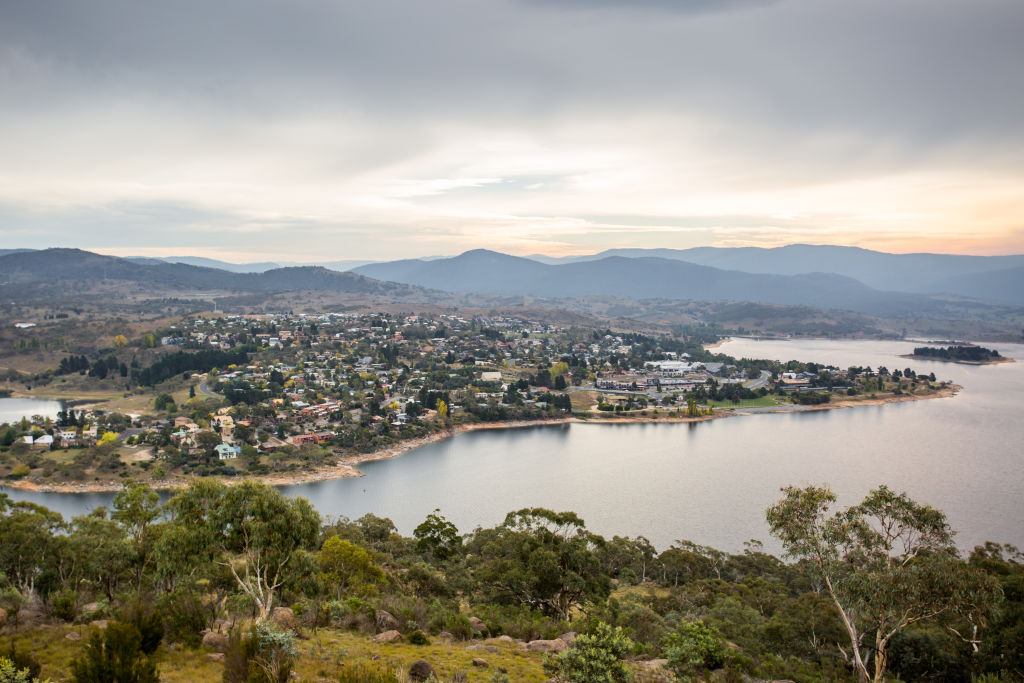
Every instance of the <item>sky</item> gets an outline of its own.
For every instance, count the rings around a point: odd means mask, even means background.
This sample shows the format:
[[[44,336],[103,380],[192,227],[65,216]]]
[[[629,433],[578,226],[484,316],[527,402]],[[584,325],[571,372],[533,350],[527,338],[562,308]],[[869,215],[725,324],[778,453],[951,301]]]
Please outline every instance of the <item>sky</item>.
[[[852,245],[892,252],[1024,253],[1024,7],[1020,0],[495,0],[174,0],[0,0],[0,248],[70,246],[118,255],[198,255],[234,261],[410,258],[488,248],[515,254],[571,255],[619,247],[776,246],[792,243]]]

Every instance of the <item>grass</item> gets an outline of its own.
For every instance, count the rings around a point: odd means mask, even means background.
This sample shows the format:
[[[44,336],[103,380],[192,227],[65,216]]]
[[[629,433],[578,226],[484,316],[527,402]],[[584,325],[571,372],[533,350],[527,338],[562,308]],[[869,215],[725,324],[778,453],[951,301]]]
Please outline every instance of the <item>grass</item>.
[[[737,402],[727,400],[723,401],[708,401],[707,404],[715,408],[741,408],[764,407],[773,407],[781,404],[776,397],[767,394],[767,396],[751,399],[741,399]]]
[[[543,655],[521,650],[518,644],[489,641],[445,642],[432,637],[430,645],[416,646],[405,643],[377,644],[366,636],[329,629],[320,629],[314,634],[308,632],[297,641],[301,653],[296,669],[301,680],[336,679],[338,670],[347,663],[368,663],[394,670],[406,671],[415,660],[424,659],[432,665],[441,681],[450,681],[461,671],[469,683],[486,683],[499,667],[505,670],[510,680],[525,683],[539,683],[548,679],[542,670]],[[7,651],[12,642],[18,651],[30,654],[42,664],[41,679],[67,680],[70,674],[70,663],[83,652],[90,630],[90,626],[57,625],[41,627],[13,635],[0,635],[0,652]],[[194,681],[218,681],[222,679],[223,664],[210,659],[208,649],[192,650],[164,643],[156,652],[161,683],[186,683]],[[472,667],[472,658],[481,658],[488,662],[489,668]],[[81,641],[68,640],[65,636],[74,630],[81,635]]]

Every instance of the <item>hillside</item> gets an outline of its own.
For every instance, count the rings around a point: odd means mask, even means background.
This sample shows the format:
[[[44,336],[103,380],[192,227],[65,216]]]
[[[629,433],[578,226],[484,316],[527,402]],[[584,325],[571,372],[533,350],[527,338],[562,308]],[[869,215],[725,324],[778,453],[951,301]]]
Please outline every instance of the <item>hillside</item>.
[[[377,281],[356,274],[339,272],[316,266],[278,268],[260,273],[234,273],[219,269],[155,260],[130,260],[74,249],[47,249],[0,256],[0,286],[21,291],[27,286],[58,285],[65,290],[68,282],[121,282],[186,290],[244,292],[277,292],[307,290],[400,296],[416,293],[416,288]]]

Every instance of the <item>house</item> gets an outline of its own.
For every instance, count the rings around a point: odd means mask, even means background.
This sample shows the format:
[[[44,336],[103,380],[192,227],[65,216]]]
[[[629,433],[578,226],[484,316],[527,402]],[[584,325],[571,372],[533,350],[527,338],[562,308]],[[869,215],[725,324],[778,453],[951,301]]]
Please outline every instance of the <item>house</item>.
[[[300,446],[309,444],[314,445],[319,445],[320,441],[319,437],[315,434],[302,434],[298,435],[293,435],[287,439],[288,443],[295,446]]]
[[[239,447],[221,443],[217,445],[214,449],[220,461],[221,460],[235,459],[241,450]]]

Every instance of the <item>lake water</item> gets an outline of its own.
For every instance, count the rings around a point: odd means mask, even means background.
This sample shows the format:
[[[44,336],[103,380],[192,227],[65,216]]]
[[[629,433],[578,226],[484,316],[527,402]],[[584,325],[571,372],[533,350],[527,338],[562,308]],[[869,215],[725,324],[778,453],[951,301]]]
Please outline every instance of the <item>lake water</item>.
[[[735,339],[719,349],[732,356],[804,360],[836,364],[912,368],[965,386],[956,398],[816,412],[750,415],[701,423],[626,425],[578,424],[466,433],[410,452],[398,458],[364,464],[365,477],[283,488],[290,495],[305,495],[324,515],[356,517],[368,512],[392,518],[406,535],[436,507],[463,531],[499,523],[508,511],[534,506],[577,511],[591,529],[605,535],[644,535],[661,550],[680,538],[736,552],[747,539],[757,538],[774,552],[780,548],[768,535],[763,513],[786,484],[830,483],[844,505],[857,502],[872,488],[883,483],[946,511],[964,549],[989,539],[1024,546],[1024,362],[987,366],[966,366],[898,358],[912,350],[913,343],[809,341],[763,342]],[[35,500],[69,516],[109,502],[111,495],[29,494],[7,490],[15,498]],[[1024,345],[997,345],[1003,355],[1024,359]]]
[[[20,421],[24,417],[30,417],[34,415],[55,418],[57,414],[62,408],[61,402],[56,400],[29,398],[0,398],[0,424]]]

